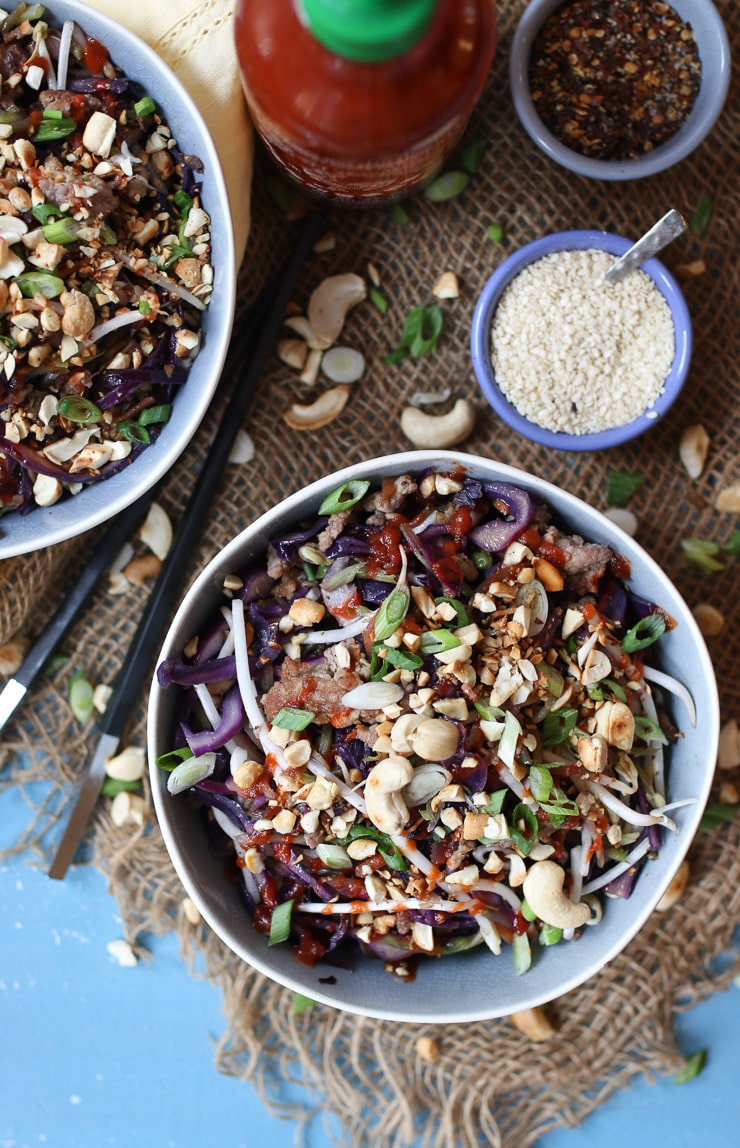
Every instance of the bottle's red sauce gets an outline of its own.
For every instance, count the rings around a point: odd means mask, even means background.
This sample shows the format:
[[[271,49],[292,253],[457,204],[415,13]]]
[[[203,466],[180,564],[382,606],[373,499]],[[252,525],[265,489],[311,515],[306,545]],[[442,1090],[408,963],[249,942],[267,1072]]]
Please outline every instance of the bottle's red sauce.
[[[252,120],[272,156],[287,173],[309,190],[345,202],[374,204],[408,193],[433,176],[460,137],[490,69],[496,44],[495,0],[440,0],[429,30],[413,48],[395,59],[369,65],[340,57],[327,50],[299,20],[294,0],[239,0],[235,17],[236,46]]]
[[[83,54],[84,63],[91,73],[96,74],[100,73],[108,59],[108,50],[103,44],[93,38],[88,37]]]

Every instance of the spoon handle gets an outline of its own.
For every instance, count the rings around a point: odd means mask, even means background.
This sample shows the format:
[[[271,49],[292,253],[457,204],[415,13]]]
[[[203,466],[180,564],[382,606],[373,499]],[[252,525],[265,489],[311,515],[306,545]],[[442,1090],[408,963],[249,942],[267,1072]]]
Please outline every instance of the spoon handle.
[[[605,274],[606,282],[616,283],[629,272],[653,256],[687,229],[687,223],[681,214],[675,209],[671,209],[660,219],[618,259],[614,262]]]

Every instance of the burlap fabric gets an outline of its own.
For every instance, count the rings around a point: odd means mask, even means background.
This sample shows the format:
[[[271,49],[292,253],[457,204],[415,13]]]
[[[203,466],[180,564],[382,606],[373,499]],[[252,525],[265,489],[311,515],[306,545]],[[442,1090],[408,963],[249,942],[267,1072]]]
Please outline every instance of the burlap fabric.
[[[346,329],[346,341],[363,349],[369,366],[341,418],[317,433],[289,432],[280,413],[304,392],[292,373],[275,359],[266,373],[247,420],[258,450],[254,463],[229,469],[187,573],[189,579],[230,537],[273,502],[334,467],[409,446],[400,434],[399,413],[413,390],[445,387],[478,403],[479,420],[465,448],[535,472],[603,508],[609,466],[640,473],[645,480],[630,504],[640,519],[639,539],[673,578],[691,604],[708,601],[723,611],[728,624],[710,644],[719,679],[724,720],[738,715],[737,560],[727,556],[724,571],[710,576],[685,563],[679,540],[692,535],[724,543],[736,522],[713,509],[717,491],[737,478],[737,262],[732,256],[740,190],[736,89],[709,141],[678,168],[639,184],[613,185],[585,181],[548,163],[529,141],[515,119],[507,89],[506,61],[521,0],[500,0],[501,42],[488,88],[466,136],[488,141],[482,168],[459,199],[437,206],[413,200],[405,227],[394,222],[389,211],[335,216],[336,249],[310,259],[295,300],[301,305],[324,274],[376,265],[391,308],[385,318],[368,303],[354,310]],[[550,1127],[574,1124],[637,1074],[669,1073],[679,1061],[672,1033],[673,1013],[728,982],[733,972],[716,964],[740,918],[740,834],[736,825],[700,835],[691,852],[692,880],[685,897],[669,915],[655,915],[624,953],[597,978],[549,1007],[559,1033],[545,1045],[532,1045],[505,1020],[435,1029],[357,1019],[319,1006],[294,1019],[291,995],[239,962],[203,927],[188,925],[182,913],[182,892],[154,823],[141,832],[115,829],[102,799],[90,827],[89,856],[107,874],[131,937],[178,928],[186,956],[221,987],[228,1028],[217,1049],[218,1069],[251,1080],[275,1108],[295,1117],[302,1112],[283,1101],[282,1081],[293,1079],[309,1085],[320,1113],[338,1118],[347,1144],[404,1146],[419,1134],[427,1146],[531,1145]],[[608,453],[576,455],[538,448],[501,425],[480,398],[470,367],[468,334],[476,293],[507,252],[547,231],[592,225],[636,237],[671,205],[690,215],[703,192],[714,199],[714,215],[706,238],[685,237],[664,255],[671,268],[703,258],[707,272],[683,283],[694,322],[695,350],[689,382],[671,413],[645,437]],[[69,662],[39,684],[2,740],[9,751],[1,783],[27,788],[30,826],[17,847],[47,850],[93,731],[78,728],[66,704],[65,687],[71,668],[86,670],[94,681],[112,681],[148,590],[114,598],[101,585],[64,646]],[[37,630],[86,547],[77,544],[3,565],[0,616],[4,636]],[[441,270],[456,270],[463,286],[459,300],[445,303],[445,330],[436,357],[389,367],[383,357],[398,340],[408,308],[433,301],[431,289]],[[257,167],[251,246],[241,278],[240,307],[246,306],[290,246],[296,228],[272,205],[265,191],[265,168]],[[162,500],[176,519],[197,472],[214,426],[211,417],[172,474]],[[702,479],[690,481],[678,460],[681,429],[702,421],[712,440]],[[434,1065],[418,1058],[415,1045],[421,1034],[437,1035],[442,1055]],[[736,48],[740,42],[740,10],[728,0],[720,5]],[[128,735],[131,743],[143,743],[144,686]],[[487,239],[488,224],[497,219],[506,231],[501,246]],[[49,783],[42,806],[31,780]]]

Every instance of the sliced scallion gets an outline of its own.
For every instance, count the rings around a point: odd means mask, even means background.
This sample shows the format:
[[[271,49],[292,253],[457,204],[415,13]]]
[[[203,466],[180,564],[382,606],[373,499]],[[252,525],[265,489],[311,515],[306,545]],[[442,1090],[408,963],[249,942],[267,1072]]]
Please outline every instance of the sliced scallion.
[[[531,923],[536,920],[536,915],[531,908],[526,900],[523,898],[521,906],[521,913],[525,920]]]
[[[189,747],[183,747],[168,751],[158,756],[155,761],[156,766],[165,771],[169,772],[182,762],[194,756]]]
[[[504,230],[501,224],[496,221],[489,224],[487,232],[489,238],[492,242],[501,243],[504,238]]]
[[[703,193],[699,200],[689,225],[692,232],[699,239],[703,238],[706,233],[710,223],[713,209],[713,204],[711,196],[707,193]]]
[[[537,840],[538,830],[538,821],[532,810],[523,803],[519,803],[514,809],[510,819],[510,835],[511,839],[523,855],[528,856]]]
[[[435,598],[435,604],[447,603],[453,607],[455,611],[455,625],[459,627],[465,626],[470,623],[470,618],[466,608],[462,602],[458,598],[441,596]]]
[[[289,938],[294,900],[291,899],[275,906],[272,913],[268,943],[271,946],[284,942]]]
[[[400,225],[405,225],[409,220],[409,215],[405,207],[400,203],[394,203],[391,208],[391,215],[394,222]]]
[[[490,704],[481,700],[479,700],[474,703],[475,708],[482,718],[487,721],[497,721],[504,717],[504,712],[501,708]]]
[[[487,141],[483,140],[478,140],[468,145],[463,152],[461,159],[461,163],[464,170],[470,175],[476,174],[479,168],[482,157],[485,150]]]
[[[470,177],[467,172],[458,170],[444,173],[425,188],[423,194],[428,201],[435,203],[444,202],[456,197],[467,187]]]
[[[697,538],[681,539],[681,546],[688,561],[698,566],[706,573],[717,573],[724,569],[724,564],[717,559],[720,549],[718,544],[709,540]]]
[[[511,711],[506,711],[504,721],[504,729],[498,745],[498,756],[510,769],[514,763],[519,736],[522,732],[521,724]]]
[[[134,105],[134,112],[136,116],[141,118],[153,114],[156,110],[156,105],[154,100],[147,96],[145,96],[138,100]]]
[[[329,868],[340,870],[352,867],[352,861],[345,849],[338,845],[321,843],[316,846],[316,852],[321,861]]]
[[[500,814],[506,799],[508,793],[508,789],[501,789],[492,794],[487,804],[482,807],[483,811],[494,816]]]
[[[146,426],[154,424],[166,423],[169,419],[171,415],[172,408],[171,404],[159,404],[142,410],[137,421],[139,426]]]
[[[170,794],[174,796],[188,789],[209,777],[214,771],[217,759],[214,751],[196,757],[192,756],[184,760],[170,772],[167,781],[167,788]]]
[[[621,649],[626,653],[630,654],[648,647],[658,640],[665,631],[666,625],[664,616],[659,613],[653,613],[639,620],[625,635],[621,642]]]
[[[369,293],[370,300],[377,309],[384,315],[387,313],[389,305],[387,300],[383,294],[376,288],[372,287]]]
[[[80,396],[64,396],[58,400],[57,413],[69,421],[86,425],[99,423],[102,418],[102,412],[98,406],[90,400]]]
[[[607,485],[607,503],[611,506],[619,507],[624,505],[644,481],[644,476],[611,468],[608,472]]]
[[[39,124],[32,138],[34,142],[47,142],[65,138],[71,134],[77,127],[77,123],[72,119],[64,117],[58,119],[50,118],[43,118]]]
[[[106,777],[101,788],[101,795],[108,797],[115,797],[121,792],[140,792],[142,788],[141,781],[127,781]]]
[[[451,631],[445,628],[433,630],[422,632],[420,642],[420,648],[423,654],[435,654],[455,648],[461,645],[460,639]]]
[[[530,942],[526,934],[519,935],[515,934],[512,940],[512,948],[513,964],[515,975],[519,976],[527,972],[531,965],[532,958]]]
[[[62,279],[48,272],[38,271],[34,272],[24,272],[16,277],[15,282],[23,295],[32,298],[35,294],[40,294],[49,299],[58,297],[64,289],[65,285]]]
[[[295,731],[300,731],[306,728],[315,718],[315,712],[292,706],[282,707],[273,719],[272,724],[277,727]]]
[[[683,1084],[693,1079],[700,1074],[705,1066],[707,1057],[707,1049],[703,1048],[688,1056],[685,1060],[684,1067],[675,1074],[673,1078],[673,1084]]]
[[[92,685],[84,673],[78,672],[71,676],[68,686],[68,695],[70,707],[77,721],[85,724],[93,714],[93,698],[94,690]]]
[[[406,586],[394,588],[390,595],[385,599],[378,611],[374,625],[374,636],[376,641],[385,641],[396,631],[406,616],[410,603],[410,592]]]
[[[564,931],[560,928],[543,923],[540,933],[539,938],[540,943],[544,946],[551,946],[558,943],[561,939]]]
[[[61,213],[61,209],[53,204],[43,203],[37,205],[32,208],[31,213],[38,223],[43,225],[48,223],[50,219],[58,217]]]
[[[322,501],[318,513],[322,515],[340,513],[353,507],[364,497],[370,486],[370,482],[366,480],[351,480],[333,491]]]
[[[122,421],[115,424],[120,435],[125,439],[132,442],[148,445],[151,441],[150,435],[147,429],[129,421]]]
[[[300,1016],[314,1006],[317,1003],[311,998],[299,993],[295,993],[293,1001],[293,1016]]]
[[[577,710],[567,707],[555,712],[547,714],[542,724],[542,742],[544,747],[551,748],[562,744],[569,736],[575,727],[578,715]]]
[[[42,226],[42,232],[45,242],[63,245],[73,242],[78,238],[82,225],[68,215],[48,222]]]
[[[637,715],[634,719],[635,732],[637,737],[645,741],[656,741],[667,746],[668,739],[660,727],[654,722],[644,715]]]

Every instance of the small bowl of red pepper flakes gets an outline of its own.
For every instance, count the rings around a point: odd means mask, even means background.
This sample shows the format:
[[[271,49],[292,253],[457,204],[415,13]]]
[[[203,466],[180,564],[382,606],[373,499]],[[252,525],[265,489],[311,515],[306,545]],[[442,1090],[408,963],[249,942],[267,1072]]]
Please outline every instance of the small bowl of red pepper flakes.
[[[642,0],[638,5],[632,0],[531,0],[518,26],[512,46],[510,61],[510,83],[516,111],[527,133],[551,159],[570,170],[590,178],[625,180],[647,177],[674,165],[693,151],[708,136],[724,105],[730,78],[730,51],[724,23],[710,0]]]

